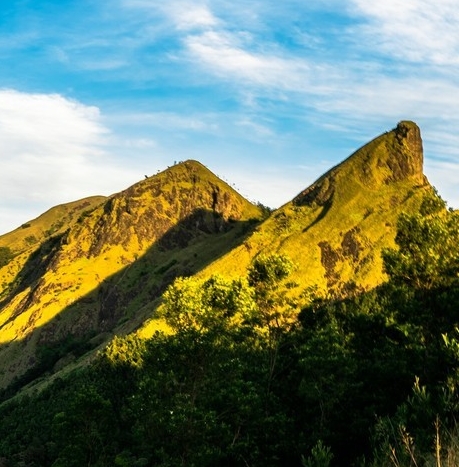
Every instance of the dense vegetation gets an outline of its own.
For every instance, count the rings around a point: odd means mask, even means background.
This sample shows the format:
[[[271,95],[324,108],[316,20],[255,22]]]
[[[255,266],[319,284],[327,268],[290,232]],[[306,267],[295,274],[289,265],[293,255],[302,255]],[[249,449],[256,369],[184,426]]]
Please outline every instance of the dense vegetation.
[[[8,263],[13,257],[14,256],[10,248],[6,247],[0,247],[0,267],[2,267]]]
[[[161,312],[170,329],[145,340],[132,336],[115,338],[90,366],[54,382],[39,393],[15,398],[0,406],[0,465],[7,466],[267,466],[364,466],[458,465],[455,431],[459,408],[459,213],[446,210],[440,199],[427,197],[419,214],[402,216],[398,222],[397,250],[386,250],[383,256],[389,282],[371,291],[341,300],[331,297],[313,300],[302,311],[283,293],[293,264],[283,255],[259,256],[247,272],[247,277],[231,281],[215,276],[200,283],[196,278],[178,278],[165,293]]]

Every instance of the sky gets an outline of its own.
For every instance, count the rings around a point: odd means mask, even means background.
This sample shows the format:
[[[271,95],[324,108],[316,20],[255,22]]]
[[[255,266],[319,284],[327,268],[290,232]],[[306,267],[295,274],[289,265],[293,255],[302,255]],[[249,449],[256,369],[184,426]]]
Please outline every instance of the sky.
[[[395,127],[400,120],[413,120],[420,126],[424,145],[424,172],[450,207],[459,208],[459,11],[456,0],[386,0],[380,3],[363,0],[62,0],[8,0],[0,10],[0,234],[8,232],[56,205],[93,195],[111,195],[180,161],[197,159],[250,200],[275,208],[285,204],[325,172],[376,136]]]

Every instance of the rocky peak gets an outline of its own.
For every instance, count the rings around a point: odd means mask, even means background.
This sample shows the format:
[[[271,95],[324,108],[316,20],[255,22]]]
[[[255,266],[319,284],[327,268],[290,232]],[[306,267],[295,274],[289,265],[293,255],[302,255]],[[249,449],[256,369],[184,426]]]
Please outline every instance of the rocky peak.
[[[419,127],[413,122],[409,121],[401,121],[393,131],[395,138],[394,151],[389,154],[387,164],[393,173],[393,181],[402,180],[411,176],[423,178],[423,148],[421,134]]]
[[[350,181],[357,181],[366,188],[377,189],[383,185],[410,180],[416,185],[423,185],[427,182],[423,172],[423,148],[420,129],[413,121],[401,121],[394,129],[381,135],[365,145],[340,164],[336,166],[322,176],[312,185],[298,195],[292,202],[296,205],[310,205],[323,206],[330,203],[336,190],[347,191]]]

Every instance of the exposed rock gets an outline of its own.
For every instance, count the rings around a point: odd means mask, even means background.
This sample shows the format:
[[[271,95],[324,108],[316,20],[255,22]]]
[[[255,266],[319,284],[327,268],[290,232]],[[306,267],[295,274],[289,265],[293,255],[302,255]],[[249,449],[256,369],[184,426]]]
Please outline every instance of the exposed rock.
[[[296,197],[292,201],[294,205],[301,206],[310,206],[314,205],[319,206],[323,206],[327,204],[332,200],[335,188],[335,180],[332,172],[328,172],[312,185],[302,192]]]
[[[387,164],[393,174],[392,178],[387,180],[388,182],[402,180],[409,177],[419,177],[422,182],[424,178],[423,173],[423,146],[419,127],[414,122],[405,121],[401,121],[393,131],[395,135],[396,145],[394,145],[394,151],[390,153]]]

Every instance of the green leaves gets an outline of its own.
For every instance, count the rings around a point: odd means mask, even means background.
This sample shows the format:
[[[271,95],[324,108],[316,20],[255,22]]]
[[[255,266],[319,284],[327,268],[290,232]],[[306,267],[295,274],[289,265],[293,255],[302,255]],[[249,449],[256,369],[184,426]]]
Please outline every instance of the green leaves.
[[[170,327],[176,332],[195,329],[200,332],[204,332],[227,329],[226,330],[234,329],[250,321],[255,309],[253,293],[245,281],[241,280],[228,281],[218,276],[214,276],[203,282],[192,278],[177,278],[164,294],[162,306],[160,312]]]
[[[293,268],[293,262],[285,255],[271,254],[273,255],[261,255],[255,259],[248,273],[248,281],[250,286],[255,287],[273,288],[282,280],[286,278],[291,272]]]
[[[90,367],[46,388],[43,393],[8,408],[6,404],[0,407],[0,445],[9,460],[41,455],[26,465],[152,465],[163,467],[182,465],[201,467],[219,465],[266,467],[297,465],[320,467],[332,465],[359,465],[357,460],[363,456],[372,461],[369,431],[381,432],[380,447],[392,441],[388,429],[404,425],[420,446],[430,448],[432,421],[438,413],[445,427],[459,416],[459,347],[456,331],[459,327],[459,289],[455,275],[457,214],[441,212],[429,205],[424,216],[402,216],[397,241],[400,250],[387,252],[386,263],[393,280],[377,289],[345,299],[315,300],[298,315],[283,285],[294,265],[284,255],[259,256],[248,271],[247,277],[232,281],[215,275],[207,279],[179,278],[165,292],[161,312],[173,332],[156,334],[146,341],[133,336],[116,337]],[[43,446],[51,441],[38,455],[34,446]],[[420,382],[412,393],[413,380]],[[34,441],[38,425],[41,436]]]
[[[397,234],[395,240],[398,246],[398,250],[388,249],[383,252],[384,268],[392,280],[399,283],[404,283],[417,289],[429,289],[436,287],[449,286],[459,281],[459,213],[444,210],[439,211],[437,206],[432,207],[431,202],[422,212],[434,212],[427,216],[419,214],[412,215],[402,214],[399,219],[397,227]]]
[[[204,281],[193,278],[178,278],[166,291],[163,296],[163,301],[160,313],[167,323],[175,332],[194,329],[200,332],[205,332],[219,330],[238,330],[248,326],[269,327],[274,319],[278,320],[282,314],[285,302],[283,295],[278,293],[277,289],[282,280],[288,276],[293,267],[291,260],[283,255],[258,256],[249,270],[247,279],[227,280],[219,276],[213,276]]]

